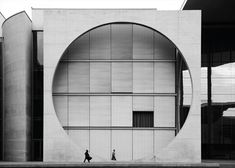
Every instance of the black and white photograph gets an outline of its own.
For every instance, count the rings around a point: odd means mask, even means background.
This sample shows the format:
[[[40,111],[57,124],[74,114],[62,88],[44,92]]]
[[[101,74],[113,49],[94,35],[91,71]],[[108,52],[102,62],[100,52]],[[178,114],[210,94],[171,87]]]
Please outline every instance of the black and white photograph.
[[[220,168],[235,167],[235,1],[228,0],[46,0],[0,0],[0,167],[68,168],[167,168],[171,167],[204,168]]]

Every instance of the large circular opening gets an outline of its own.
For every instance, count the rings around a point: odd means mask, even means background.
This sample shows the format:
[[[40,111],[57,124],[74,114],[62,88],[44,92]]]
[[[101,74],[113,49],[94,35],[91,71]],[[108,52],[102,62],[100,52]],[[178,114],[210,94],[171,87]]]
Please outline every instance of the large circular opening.
[[[186,64],[177,47],[169,40],[157,31],[141,25],[129,23],[112,23],[95,28],[83,34],[71,43],[62,56],[55,73],[53,84],[53,98],[55,110],[59,120],[63,128],[67,133],[82,150],[89,149],[93,155],[93,159],[97,161],[104,160],[110,160],[112,150],[116,149],[116,156],[119,161],[142,160],[150,160],[154,159],[156,154],[164,148],[176,136],[183,124],[187,116],[191,101],[191,81]]]

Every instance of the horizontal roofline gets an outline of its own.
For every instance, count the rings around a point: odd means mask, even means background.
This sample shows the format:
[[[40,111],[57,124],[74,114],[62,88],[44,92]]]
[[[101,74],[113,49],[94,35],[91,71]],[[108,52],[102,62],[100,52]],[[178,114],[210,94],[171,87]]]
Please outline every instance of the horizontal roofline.
[[[157,10],[157,8],[37,8],[31,7],[32,10]]]

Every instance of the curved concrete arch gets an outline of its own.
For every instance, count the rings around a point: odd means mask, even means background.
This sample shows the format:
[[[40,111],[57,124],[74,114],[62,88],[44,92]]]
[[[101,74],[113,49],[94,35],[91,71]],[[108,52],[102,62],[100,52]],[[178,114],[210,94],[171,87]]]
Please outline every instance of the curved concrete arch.
[[[76,160],[79,151],[74,150],[74,144],[68,143],[69,139],[64,131],[61,127],[55,113],[51,94],[53,77],[57,63],[63,52],[74,39],[94,27],[108,23],[121,21],[139,23],[157,30],[166,36],[177,46],[184,56],[191,73],[193,88],[193,95],[191,108],[186,122],[184,127],[176,137],[163,152],[163,153],[156,157],[156,161],[165,162],[201,162],[201,157],[200,146],[201,142],[200,127],[200,36],[201,31],[200,26],[201,22],[200,17],[200,12],[196,11],[165,11],[145,10],[141,11],[129,10],[107,10],[103,11],[99,10],[70,10],[66,11],[54,10],[45,10],[44,13],[44,44],[45,48],[44,52],[45,62],[45,99],[45,128],[49,128],[44,132],[44,160],[47,161],[59,160],[67,161],[66,157],[71,159],[68,160]],[[60,143],[60,147],[55,151],[52,144],[58,146]],[[62,158],[58,153],[67,153]],[[62,140],[57,140],[58,136],[65,138]],[[56,23],[52,24],[55,17],[57,18]],[[49,58],[52,53],[54,57],[49,59]],[[54,31],[56,27],[60,30]],[[56,134],[51,135],[52,131]],[[53,122],[53,126],[49,127]],[[65,25],[71,25],[68,27]],[[68,153],[65,151],[71,151]]]
[[[5,20],[2,26],[3,32],[4,41],[3,56],[3,81],[4,81],[3,85],[4,91],[3,95],[4,107],[4,160],[9,161],[28,161],[30,158],[30,144],[31,134],[30,130],[31,102],[31,52],[32,38],[31,21],[25,12],[23,11],[12,16]]]

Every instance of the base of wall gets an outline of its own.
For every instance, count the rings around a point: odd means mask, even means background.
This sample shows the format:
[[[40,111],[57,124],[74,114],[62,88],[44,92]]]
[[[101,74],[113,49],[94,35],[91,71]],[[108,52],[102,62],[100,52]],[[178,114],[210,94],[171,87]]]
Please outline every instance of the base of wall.
[[[4,163],[0,163],[0,168],[8,167],[27,168],[25,167],[38,168],[44,168],[42,167],[49,168],[47,167],[54,168],[85,168],[83,167],[90,168],[173,168],[177,167],[186,168],[218,168],[221,166],[217,163],[200,163],[196,164],[184,163],[147,163],[119,162],[107,163],[109,162],[99,163],[92,162],[90,163],[83,163],[79,162],[75,163],[65,163],[39,162],[2,162]]]

